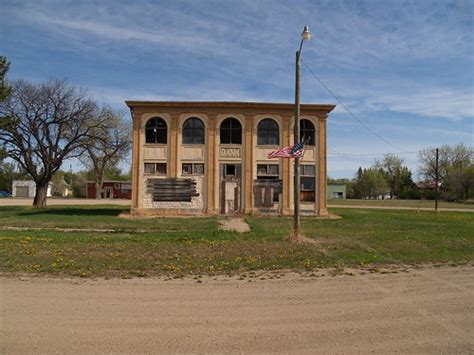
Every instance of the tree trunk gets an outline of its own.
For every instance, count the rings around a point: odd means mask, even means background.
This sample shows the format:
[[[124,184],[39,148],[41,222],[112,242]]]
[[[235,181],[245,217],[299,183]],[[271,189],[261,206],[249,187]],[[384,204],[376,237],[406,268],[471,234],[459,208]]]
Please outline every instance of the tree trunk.
[[[96,182],[95,185],[96,196],[94,197],[97,199],[102,199],[102,183],[98,182]]]
[[[34,198],[33,205],[35,207],[41,208],[45,208],[47,204],[47,198],[48,182],[37,182],[36,185],[36,193]]]

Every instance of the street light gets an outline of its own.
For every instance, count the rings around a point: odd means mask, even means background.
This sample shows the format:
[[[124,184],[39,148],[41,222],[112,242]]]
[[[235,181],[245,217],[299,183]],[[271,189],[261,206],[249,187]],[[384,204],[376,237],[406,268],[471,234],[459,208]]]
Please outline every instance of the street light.
[[[300,141],[300,59],[303,43],[306,40],[311,40],[311,32],[306,24],[301,35],[302,39],[300,44],[299,49],[296,53],[296,64],[295,87],[295,112],[294,135],[294,144],[298,144]],[[294,188],[294,239],[299,239],[300,221],[300,158],[296,156],[295,161]]]

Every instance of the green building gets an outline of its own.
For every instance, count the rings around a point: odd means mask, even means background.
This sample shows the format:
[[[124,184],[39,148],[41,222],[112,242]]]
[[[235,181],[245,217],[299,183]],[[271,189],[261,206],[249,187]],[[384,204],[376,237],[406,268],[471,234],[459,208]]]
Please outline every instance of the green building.
[[[328,184],[327,187],[327,199],[329,200],[342,199],[346,199],[346,184]]]

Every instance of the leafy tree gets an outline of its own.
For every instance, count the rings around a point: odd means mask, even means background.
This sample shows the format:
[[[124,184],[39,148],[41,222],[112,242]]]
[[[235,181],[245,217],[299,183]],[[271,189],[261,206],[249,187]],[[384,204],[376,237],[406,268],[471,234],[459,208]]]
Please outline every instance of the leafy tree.
[[[0,56],[0,102],[3,102],[10,96],[11,92],[11,88],[6,82],[6,75],[9,69],[10,64],[4,56]]]
[[[122,114],[107,107],[103,107],[95,113],[94,120],[101,124],[95,130],[94,138],[83,142],[84,154],[79,157],[84,166],[85,166],[94,172],[94,178],[96,190],[96,199],[100,199],[101,195],[104,178],[109,171],[117,167],[118,163],[126,157],[130,149],[131,139],[130,125],[125,122]]]
[[[411,173],[407,167],[403,166],[403,159],[394,154],[385,154],[382,160],[375,159],[374,167],[382,171],[388,184],[389,188],[390,198],[399,197],[402,190],[406,188],[410,188],[413,187],[413,181],[411,177]]]
[[[354,198],[360,199],[364,197],[364,193],[363,176],[363,171],[361,167],[359,167],[359,168],[354,179],[353,188],[354,194]]]
[[[6,161],[5,160],[7,157],[6,151],[0,147],[0,191],[7,191],[11,193],[12,181],[20,175],[16,168],[14,164]]]
[[[39,84],[35,84],[20,80],[13,83],[11,95],[0,105],[0,144],[3,144],[10,158],[16,161],[33,179],[36,185],[36,194],[32,205],[38,207],[45,207],[48,184],[65,159],[81,156],[83,150],[82,146],[84,142],[92,138],[101,122],[90,120],[96,108],[96,103],[86,97],[85,91],[76,89],[63,81],[51,81]]]
[[[444,192],[445,198],[453,198],[466,199],[473,196],[474,192],[472,186],[472,169],[474,162],[474,149],[471,147],[467,147],[462,143],[453,146],[445,145],[439,148],[439,154],[438,173],[442,188]],[[419,153],[419,172],[422,177],[429,181],[434,181],[436,176],[436,150],[432,148],[428,148]]]
[[[389,191],[389,187],[385,178],[383,171],[379,169],[373,167],[368,169],[364,169],[363,179],[364,191],[364,197],[368,197],[372,199],[378,199],[381,195],[382,197]]]

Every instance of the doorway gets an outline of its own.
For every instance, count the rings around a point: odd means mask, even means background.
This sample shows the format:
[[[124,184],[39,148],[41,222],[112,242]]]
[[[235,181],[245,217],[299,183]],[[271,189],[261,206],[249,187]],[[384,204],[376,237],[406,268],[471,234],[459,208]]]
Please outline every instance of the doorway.
[[[108,199],[112,199],[113,197],[113,189],[111,188],[106,187],[103,189],[102,198]]]
[[[226,163],[220,165],[220,213],[229,215],[236,214],[240,213],[241,207],[241,164]]]

